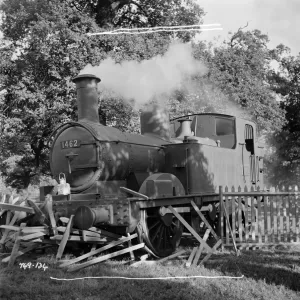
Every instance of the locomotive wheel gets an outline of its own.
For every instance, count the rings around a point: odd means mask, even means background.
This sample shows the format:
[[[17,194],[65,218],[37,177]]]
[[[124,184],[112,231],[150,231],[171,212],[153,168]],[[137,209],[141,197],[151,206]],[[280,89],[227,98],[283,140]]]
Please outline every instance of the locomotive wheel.
[[[173,253],[179,245],[183,230],[183,227],[179,220],[171,213],[165,213],[164,207],[157,207],[155,208],[150,208],[146,210],[141,210],[141,217],[138,232],[141,242],[144,242],[152,253],[158,257],[165,257]],[[138,192],[153,198],[163,197],[166,192],[170,193],[167,186],[163,189],[161,183],[164,181],[172,181],[172,195],[175,196],[185,195],[185,190],[178,178],[172,174],[166,173],[157,173],[151,175],[144,181]],[[157,182],[160,182],[160,187],[149,192],[147,188],[147,181]]]
[[[141,215],[141,220],[140,222],[142,229],[141,235],[142,239],[153,253],[158,257],[165,257],[173,253],[179,245],[183,230],[183,227],[179,220],[172,214],[168,213],[161,216],[159,208],[153,208],[146,210],[142,210]]]

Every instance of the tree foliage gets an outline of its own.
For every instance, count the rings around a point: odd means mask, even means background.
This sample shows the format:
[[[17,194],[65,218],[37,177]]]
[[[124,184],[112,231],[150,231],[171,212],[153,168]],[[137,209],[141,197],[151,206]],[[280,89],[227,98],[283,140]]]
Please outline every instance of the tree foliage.
[[[88,12],[93,14],[98,25],[102,28],[114,26],[131,27],[151,27],[160,26],[183,25],[191,25],[199,23],[202,19],[198,18],[204,14],[203,10],[195,1],[189,0],[173,0],[171,1],[155,0],[93,0],[68,0],[70,4],[80,11],[84,13]]]
[[[277,131],[271,139],[272,151],[269,164],[271,182],[275,184],[284,184],[286,185],[295,184],[299,185],[300,175],[300,170],[299,166],[300,160],[300,122],[299,118],[300,104],[300,54],[297,57],[285,55],[281,57],[279,70],[270,74],[269,80],[272,87],[282,98],[281,106],[285,111],[285,116],[286,122],[281,130]],[[287,49],[281,46],[279,50],[281,54],[283,53],[287,53]]]
[[[227,113],[242,117],[250,118],[257,122],[261,132],[270,134],[275,130],[279,130],[284,122],[284,114],[276,99],[275,91],[271,87],[269,83],[269,75],[272,70],[270,64],[272,60],[278,60],[282,49],[279,47],[275,49],[268,49],[267,45],[269,37],[258,30],[250,31],[244,31],[240,29],[231,35],[228,40],[224,41],[223,45],[218,47],[209,47],[201,42],[194,45],[194,54],[196,58],[205,61],[208,68],[206,76],[202,77],[195,77],[193,81],[179,90],[175,93],[171,105],[171,110],[176,111],[177,115],[180,111],[193,112],[212,112]]]
[[[8,184],[18,187],[26,187],[41,175],[49,173],[48,158],[49,151],[47,143],[48,137],[55,127],[69,120],[76,120],[76,104],[75,87],[71,80],[75,76],[88,64],[97,65],[106,58],[110,57],[118,63],[128,60],[143,61],[165,53],[171,41],[175,36],[185,42],[192,40],[194,33],[154,33],[143,35],[88,36],[87,33],[96,32],[122,27],[144,27],[201,24],[204,13],[200,6],[191,0],[175,0],[169,1],[155,0],[65,0],[4,0],[0,8],[3,16],[1,28],[4,36],[0,46],[0,128],[2,144],[0,150],[0,170]],[[168,105],[171,117],[189,113],[206,112],[221,112],[242,115],[246,114],[255,120],[266,135],[276,137],[272,140],[273,156],[269,161],[275,166],[274,174],[284,174],[290,176],[298,176],[297,165],[300,153],[299,142],[300,123],[298,119],[299,101],[299,81],[300,57],[283,57],[287,50],[283,44],[273,49],[268,48],[268,36],[258,30],[248,31],[241,28],[219,47],[207,47],[204,42],[193,43],[194,55],[196,59],[204,60],[208,70],[206,75],[186,80],[170,97]],[[137,131],[138,113],[133,110],[131,105],[115,95],[100,95],[99,100],[99,114],[108,125],[116,126],[121,130]],[[282,68],[276,73],[270,65],[273,60],[277,60]],[[280,107],[275,98],[279,95],[284,101]]]
[[[168,33],[128,36],[104,36],[88,37],[87,33],[100,31],[104,29],[121,26],[135,27],[139,26],[174,25],[200,23],[204,12],[192,1],[187,1],[185,6],[179,1],[100,1],[18,0],[4,0],[1,6],[3,18],[1,29],[4,35],[4,45],[1,49],[0,68],[0,85],[2,92],[0,96],[1,134],[2,145],[0,155],[1,163],[0,168],[8,184],[18,187],[26,187],[40,175],[49,173],[47,139],[55,127],[69,120],[76,120],[75,89],[71,79],[88,64],[97,65],[105,58],[111,57],[117,62],[131,59],[140,61],[165,52],[171,39],[172,35]],[[111,101],[105,98],[101,103],[101,109],[108,111],[107,122],[119,126],[122,130],[131,126],[133,132],[132,108],[121,100]],[[116,122],[115,116],[118,111],[121,122]],[[188,41],[192,35],[181,35]]]
[[[240,107],[248,112],[258,124],[260,129],[268,132],[281,127],[283,120],[283,115],[279,107],[274,93],[271,89],[267,81],[268,75],[271,69],[270,62],[276,58],[273,50],[268,49],[267,44],[269,40],[267,35],[263,34],[258,30],[247,31],[239,30],[231,36],[231,38],[222,46],[214,49],[214,54],[208,60],[210,67],[210,78],[217,83],[220,88],[228,95],[230,99]]]

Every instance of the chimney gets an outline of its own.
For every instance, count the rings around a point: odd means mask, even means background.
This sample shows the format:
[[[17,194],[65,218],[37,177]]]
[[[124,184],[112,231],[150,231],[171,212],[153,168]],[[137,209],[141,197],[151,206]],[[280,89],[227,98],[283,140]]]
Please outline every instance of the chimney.
[[[95,122],[99,123],[98,104],[97,84],[102,80],[94,75],[88,74],[83,74],[75,77],[72,81],[76,84],[77,92],[78,119],[78,121],[84,120],[86,121]]]
[[[192,132],[191,131],[191,124],[192,120],[190,119],[182,119],[177,121],[181,123],[180,125],[179,132],[179,133],[176,137],[176,138],[183,139],[187,136],[188,137],[193,136]]]
[[[152,135],[159,136],[159,137],[168,141],[170,140],[170,129],[169,116],[167,110],[163,108],[158,105],[154,105],[149,107],[141,113],[140,119],[141,129],[141,134],[144,135]]]

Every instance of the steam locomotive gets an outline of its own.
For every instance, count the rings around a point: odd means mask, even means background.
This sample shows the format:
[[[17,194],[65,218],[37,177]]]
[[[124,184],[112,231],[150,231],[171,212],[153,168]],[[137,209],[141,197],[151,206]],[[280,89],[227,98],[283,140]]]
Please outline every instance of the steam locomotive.
[[[68,195],[63,195],[53,191],[53,207],[56,217],[74,215],[74,226],[80,229],[87,229],[94,226],[115,232],[126,233],[138,232],[139,237],[156,256],[163,257],[174,252],[180,241],[183,229],[181,224],[167,208],[169,204],[196,228],[199,224],[190,209],[191,196],[200,209],[211,207],[205,210],[212,221],[216,218],[216,205],[212,203],[205,203],[201,197],[204,193],[213,193],[218,186],[244,186],[263,185],[263,149],[257,143],[256,123],[224,114],[208,113],[183,116],[170,121],[166,110],[158,105],[154,105],[144,110],[140,115],[141,135],[122,132],[115,128],[102,125],[99,121],[97,85],[100,81],[98,77],[88,74],[76,76],[73,80],[77,88],[78,122],[69,122],[57,128],[53,134],[50,156],[50,165],[53,176],[59,181],[60,174],[64,174],[72,192]]]

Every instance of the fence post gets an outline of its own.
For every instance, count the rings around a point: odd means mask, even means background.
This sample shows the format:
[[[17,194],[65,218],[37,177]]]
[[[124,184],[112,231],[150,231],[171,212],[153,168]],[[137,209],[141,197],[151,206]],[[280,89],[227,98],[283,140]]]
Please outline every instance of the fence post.
[[[223,220],[224,216],[223,201],[223,191],[222,186],[219,186],[219,202],[220,212],[219,227],[220,233],[220,237],[223,243],[224,233],[224,224]],[[222,243],[222,252],[224,249],[224,247]]]

